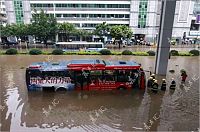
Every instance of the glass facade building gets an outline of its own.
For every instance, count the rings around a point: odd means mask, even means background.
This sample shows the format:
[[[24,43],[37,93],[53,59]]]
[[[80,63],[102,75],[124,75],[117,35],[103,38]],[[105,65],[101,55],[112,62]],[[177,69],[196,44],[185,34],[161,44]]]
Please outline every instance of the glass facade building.
[[[23,14],[24,16],[23,11],[23,7],[22,0],[16,0],[12,1],[14,2],[14,7],[16,19],[16,23],[18,24],[23,23]]]
[[[146,26],[147,12],[148,0],[140,0],[139,7],[138,23],[138,28],[145,28]]]

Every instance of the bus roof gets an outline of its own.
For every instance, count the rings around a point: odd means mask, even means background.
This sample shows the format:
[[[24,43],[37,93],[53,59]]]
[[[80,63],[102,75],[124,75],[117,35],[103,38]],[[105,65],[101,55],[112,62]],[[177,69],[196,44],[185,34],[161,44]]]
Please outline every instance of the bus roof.
[[[73,60],[69,61],[51,62],[42,62],[34,63],[29,66],[30,69],[39,69],[43,71],[60,71],[68,69],[81,70],[83,69],[88,70],[96,69],[97,70],[104,70],[121,69],[138,69],[140,68],[140,64],[137,63],[132,61],[107,61],[95,59],[89,59],[85,60]]]

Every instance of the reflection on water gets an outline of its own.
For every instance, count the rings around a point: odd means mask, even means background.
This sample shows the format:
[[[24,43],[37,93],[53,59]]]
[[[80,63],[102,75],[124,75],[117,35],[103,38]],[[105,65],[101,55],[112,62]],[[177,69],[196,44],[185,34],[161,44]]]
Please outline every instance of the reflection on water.
[[[168,81],[167,87],[169,87],[170,78],[174,77],[177,81],[177,88],[174,92],[167,89],[167,92],[159,91],[157,95],[149,91],[136,91],[138,90],[120,92],[118,91],[101,91],[80,92],[76,91],[70,92],[29,92],[28,94],[25,84],[25,69],[31,62],[46,61],[47,56],[0,56],[0,66],[1,70],[0,75],[1,81],[1,85],[0,89],[1,93],[1,123],[1,131],[81,131],[143,131],[147,129],[160,131],[164,130],[175,131],[190,131],[197,130],[199,122],[198,119],[199,111],[198,107],[199,101],[199,80],[194,81],[192,78],[195,74],[199,77],[199,58],[195,57],[172,57],[169,62],[168,70],[174,69],[176,73],[168,73],[166,77]],[[142,64],[144,69],[149,70],[153,70],[155,58],[153,57],[113,56],[81,56],[81,58],[95,58],[111,60],[133,60]],[[188,79],[193,83],[185,82],[187,86],[191,85],[190,89],[186,89],[179,85],[179,73],[180,69],[186,69],[188,72]],[[80,58],[80,56],[53,56],[53,61],[76,59]],[[165,77],[158,77],[158,80],[160,80]],[[149,75],[147,72],[147,78]]]

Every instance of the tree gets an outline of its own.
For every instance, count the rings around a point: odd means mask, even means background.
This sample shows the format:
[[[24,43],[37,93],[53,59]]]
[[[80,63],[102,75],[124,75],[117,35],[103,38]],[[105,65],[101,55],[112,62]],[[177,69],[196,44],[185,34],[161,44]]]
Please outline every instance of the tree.
[[[113,38],[115,38],[115,40],[117,40],[119,44],[119,49],[122,42],[123,39],[130,38],[132,37],[132,33],[131,29],[127,26],[123,25],[115,25],[117,26],[112,26],[110,31],[112,31],[110,33]],[[115,42],[116,44],[116,41]]]
[[[58,25],[58,29],[59,33],[64,33],[66,35],[67,39],[67,41],[69,41],[69,37],[70,35],[74,35],[78,32],[77,31],[74,25],[75,24],[67,23],[61,23],[59,24]]]
[[[2,36],[7,37],[11,36],[15,36],[19,38],[24,37],[30,34],[28,34],[29,28],[28,30],[28,25],[24,24],[12,24],[10,25],[6,25],[6,26],[1,28],[2,30],[1,29]]]
[[[95,27],[94,34],[98,36],[104,41],[104,38],[103,37],[108,35],[110,32],[110,27],[106,22],[102,22],[104,23],[99,24]]]
[[[85,39],[86,41],[86,38],[92,35],[92,32],[86,31],[88,30],[81,29],[77,29],[76,31],[76,35],[80,36],[81,42],[84,37]]]
[[[51,15],[50,16],[45,13],[44,10],[41,10],[40,13],[36,13],[38,12],[35,10],[32,16],[32,23],[29,28],[30,30],[30,34],[34,35],[34,36],[39,38],[40,40],[44,41],[45,44],[49,38],[50,39],[54,38],[57,32],[57,22],[55,17]]]

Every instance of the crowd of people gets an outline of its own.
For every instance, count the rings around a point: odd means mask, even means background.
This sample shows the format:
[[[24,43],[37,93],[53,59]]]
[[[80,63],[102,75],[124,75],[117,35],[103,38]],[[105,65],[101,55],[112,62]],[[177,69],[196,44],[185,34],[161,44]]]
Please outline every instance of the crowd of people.
[[[159,89],[159,85],[158,82],[155,77],[155,74],[151,74],[151,75],[148,80],[147,83],[147,88],[150,89],[155,93],[157,93]],[[167,84],[165,79],[162,79],[161,86],[160,85],[160,90],[165,91],[166,91],[167,88]],[[181,70],[181,80],[183,84],[186,80],[187,76],[187,74],[185,70]],[[172,78],[171,81],[169,88],[169,89],[174,90],[176,89],[176,82],[174,78]]]

